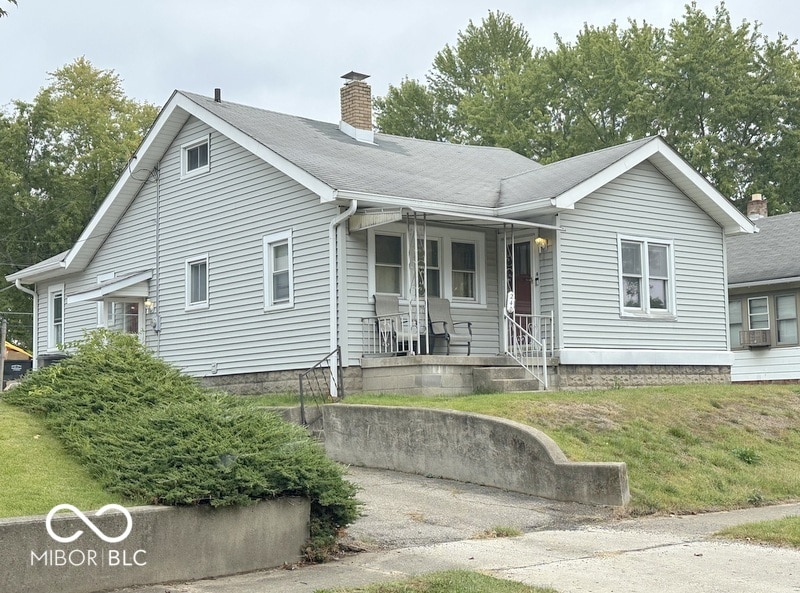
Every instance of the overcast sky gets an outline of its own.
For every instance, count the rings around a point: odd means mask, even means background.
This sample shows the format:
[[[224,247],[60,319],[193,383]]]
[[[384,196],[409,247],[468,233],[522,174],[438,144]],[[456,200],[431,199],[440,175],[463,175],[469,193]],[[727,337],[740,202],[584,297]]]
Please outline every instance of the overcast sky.
[[[585,23],[602,27],[614,20],[626,27],[628,18],[666,28],[672,19],[682,19],[685,2],[664,0],[408,0],[396,1],[362,0],[227,0],[18,0],[18,6],[0,0],[10,15],[0,20],[0,108],[17,99],[31,101],[48,80],[48,73],[84,55],[95,67],[114,70],[121,78],[127,96],[162,106],[175,88],[213,96],[213,88],[222,87],[223,99],[330,122],[339,122],[338,89],[341,75],[351,70],[369,74],[374,95],[385,95],[389,84],[398,84],[405,76],[423,80],[435,55],[472,21],[477,24],[492,10],[503,10],[526,28],[535,47],[552,47],[555,32],[571,42]],[[726,4],[734,24],[761,21],[763,33],[774,39],[779,31],[794,40],[800,37],[800,3],[784,0],[729,0]],[[697,5],[711,16],[717,1],[698,0]]]

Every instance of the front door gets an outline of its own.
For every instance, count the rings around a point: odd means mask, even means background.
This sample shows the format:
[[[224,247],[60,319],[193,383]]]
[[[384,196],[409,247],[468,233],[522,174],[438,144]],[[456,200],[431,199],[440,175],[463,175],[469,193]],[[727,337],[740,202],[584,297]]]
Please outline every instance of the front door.
[[[515,312],[516,316],[527,316],[515,319],[526,328],[529,317],[532,314],[533,288],[531,248],[531,241],[520,242],[513,245],[514,253],[514,275],[513,284],[515,295]]]

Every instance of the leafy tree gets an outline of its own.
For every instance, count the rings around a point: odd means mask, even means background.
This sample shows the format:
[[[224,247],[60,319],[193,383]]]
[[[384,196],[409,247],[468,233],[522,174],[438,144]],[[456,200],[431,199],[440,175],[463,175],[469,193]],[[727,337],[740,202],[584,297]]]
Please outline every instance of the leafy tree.
[[[429,89],[417,81],[406,78],[397,87],[390,85],[386,98],[375,98],[376,120],[379,128],[390,133],[402,136],[431,140],[445,140],[446,134],[442,114],[437,114],[438,106],[435,96]]]
[[[430,139],[443,139],[460,142],[485,143],[482,139],[483,130],[471,124],[461,103],[463,99],[490,92],[493,86],[492,79],[501,68],[519,73],[531,57],[531,45],[527,32],[508,15],[498,11],[492,12],[477,26],[471,20],[465,30],[459,32],[455,46],[446,45],[434,58],[433,67],[427,78],[427,88],[417,81],[404,80],[399,87],[392,86],[387,96],[376,100],[378,127],[384,132]]]
[[[7,14],[8,14],[6,10],[2,8],[0,8],[0,17],[7,16]],[[17,4],[17,0],[6,0],[9,2],[15,5],[16,6]]]
[[[32,103],[16,102],[11,113],[0,115],[0,217],[4,224],[4,232],[0,240],[0,277],[47,258],[71,247],[114,183],[158,112],[154,106],[133,101],[124,95],[119,77],[112,71],[96,69],[86,58],[80,58],[51,74],[50,84],[42,89]],[[0,313],[31,311],[29,297],[15,290],[2,290],[7,284],[3,279],[0,286]],[[11,338],[25,346],[31,345],[30,318],[9,314]]]
[[[773,41],[762,34],[758,24],[731,25],[730,16],[723,2],[709,17],[693,3],[686,6],[684,15],[665,30],[631,20],[626,27],[585,25],[572,43],[557,36],[555,50],[538,49],[531,55],[527,32],[506,15],[492,12],[479,27],[471,23],[454,47],[446,46],[435,58],[426,86],[404,87],[377,101],[385,113],[424,114],[424,125],[415,127],[408,116],[378,121],[379,128],[397,133],[468,143],[504,146],[545,163],[650,135],[661,134],[700,172],[743,209],[750,193],[763,193],[771,200],[773,212],[800,210],[800,121],[800,63],[795,44],[781,34]]]

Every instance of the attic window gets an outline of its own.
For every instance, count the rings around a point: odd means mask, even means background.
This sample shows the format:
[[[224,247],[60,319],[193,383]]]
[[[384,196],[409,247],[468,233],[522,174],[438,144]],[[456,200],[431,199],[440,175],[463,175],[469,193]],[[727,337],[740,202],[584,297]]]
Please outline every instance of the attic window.
[[[207,172],[209,171],[209,152],[210,137],[207,136],[181,146],[182,161],[182,177],[187,177]]]

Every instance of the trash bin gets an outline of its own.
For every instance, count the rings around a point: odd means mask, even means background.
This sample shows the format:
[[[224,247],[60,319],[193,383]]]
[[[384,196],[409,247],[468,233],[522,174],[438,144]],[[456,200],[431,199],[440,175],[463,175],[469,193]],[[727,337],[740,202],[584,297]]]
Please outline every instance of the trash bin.
[[[32,360],[4,360],[3,383],[3,389],[8,382],[18,380],[26,373],[32,369]]]

